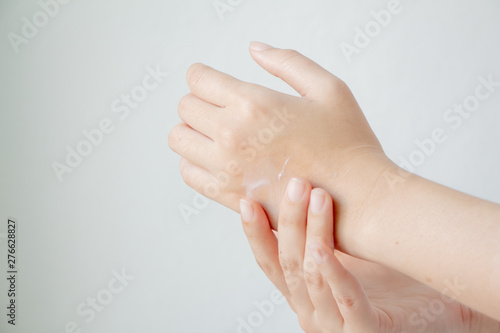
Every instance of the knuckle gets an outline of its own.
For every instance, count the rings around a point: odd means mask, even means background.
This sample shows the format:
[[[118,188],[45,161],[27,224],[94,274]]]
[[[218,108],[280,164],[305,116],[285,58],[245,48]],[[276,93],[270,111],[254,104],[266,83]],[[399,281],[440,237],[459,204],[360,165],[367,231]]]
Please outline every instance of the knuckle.
[[[278,229],[280,228],[284,228],[291,231],[296,230],[301,224],[299,220],[298,222],[298,217],[294,214],[290,214],[290,210],[288,209],[283,209],[285,210],[280,210],[280,217],[278,222],[279,224]],[[291,207],[289,203],[285,201],[283,206],[286,206]],[[304,210],[306,209],[305,207]]]
[[[260,107],[256,101],[250,99],[244,98],[242,98],[238,103],[239,112],[244,121],[254,120],[260,109]]]
[[[184,129],[179,125],[174,128],[169,134],[169,138],[168,139],[170,148],[182,156],[190,155],[197,150],[195,150],[196,146],[192,144],[188,138],[186,138]]]
[[[270,111],[276,103],[265,98],[262,98],[258,100],[248,100],[246,99],[239,102],[239,108],[240,120],[242,124],[251,124],[255,125],[268,126],[268,123],[272,120],[272,115]]]
[[[182,158],[180,163],[179,168],[183,181],[189,186],[193,188],[196,183],[195,174],[190,166],[190,164],[183,158]]]
[[[243,221],[242,226],[243,224],[243,229],[248,241],[249,242],[251,246],[258,246],[262,240],[263,235],[262,232],[255,223],[247,222]]]
[[[188,69],[187,74],[187,80],[188,84],[193,88],[191,89],[195,89],[201,84],[202,84],[206,76],[207,71],[205,65],[198,63],[196,63],[191,65]]]
[[[230,127],[225,127],[220,130],[219,134],[220,144],[227,150],[232,151],[236,150],[239,143],[238,135],[236,130],[234,128]]]
[[[261,260],[256,260],[258,265],[260,268],[268,278],[272,279],[275,275],[276,274],[276,270],[275,267],[271,264],[267,262],[259,261]]]
[[[283,66],[283,68],[287,68],[296,58],[301,56],[301,54],[295,50],[287,49],[289,50],[283,50],[284,54],[283,55],[283,59],[281,62],[281,66]]]
[[[168,136],[168,144],[171,149],[175,151],[177,149],[175,149],[180,139],[179,127],[177,126],[175,126],[170,132]]]
[[[345,82],[339,78],[332,76],[333,77],[329,78],[325,84],[325,90],[326,90],[330,92],[336,96],[340,95],[344,95],[351,92],[349,88]]]
[[[295,260],[281,256],[279,258],[280,264],[284,273],[287,277],[298,277],[301,272],[301,267],[300,263],[296,260]]]
[[[189,168],[186,167],[185,164],[181,164],[180,168],[180,172],[183,180],[186,184],[191,186],[192,183],[193,185],[193,176],[192,172],[189,171]]]
[[[313,333],[317,332],[313,324],[313,322],[309,315],[299,314],[298,317],[299,324],[302,329],[306,332],[309,333]]]
[[[315,271],[304,270],[304,279],[307,285],[310,287],[317,289],[323,289],[324,287],[324,281],[321,274]]]
[[[192,95],[189,94],[185,95],[180,99],[178,107],[178,114],[180,115],[186,110],[189,108],[190,98],[191,100],[191,96]]]
[[[338,305],[340,305],[346,308],[351,309],[355,307],[357,303],[355,297],[354,297],[350,295],[335,295],[335,299]]]
[[[319,268],[317,262],[312,257],[308,256],[306,256],[303,263],[304,271],[313,272],[318,272],[319,274]]]

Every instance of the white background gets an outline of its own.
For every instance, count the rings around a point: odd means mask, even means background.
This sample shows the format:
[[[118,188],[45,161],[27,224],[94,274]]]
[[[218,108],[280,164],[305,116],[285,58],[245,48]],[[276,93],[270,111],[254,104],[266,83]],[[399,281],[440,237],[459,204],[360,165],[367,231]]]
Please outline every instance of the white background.
[[[267,300],[274,289],[256,265],[242,231],[238,215],[212,202],[187,219],[180,214],[181,205],[193,206],[194,192],[183,183],[178,170],[179,157],[167,148],[168,131],[179,121],[176,110],[179,99],[188,92],[184,74],[191,63],[200,61],[239,78],[293,94],[293,90],[255,65],[247,52],[250,40],[259,40],[278,47],[297,49],[348,82],[390,158],[407,158],[417,147],[414,140],[428,138],[435,127],[443,128],[448,138],[415,170],[418,174],[468,193],[500,203],[500,130],[500,88],[455,130],[442,119],[446,110],[475,92],[479,77],[491,75],[500,82],[500,1],[401,1],[402,11],[349,63],[339,47],[342,42],[353,44],[356,26],[362,29],[373,19],[369,11],[387,8],[387,1],[295,1],[243,0],[220,19],[211,0],[180,1],[74,0],[60,7],[58,13],[16,52],[8,38],[10,32],[20,35],[24,17],[31,19],[41,9],[37,1],[0,1],[0,244],[0,332],[64,332],[65,324],[74,320],[83,332],[237,332],[238,318],[246,319],[257,311],[253,302]],[[74,147],[84,138],[81,131],[96,128],[103,118],[111,119],[116,128],[60,183],[51,165],[55,161],[64,163],[67,145]],[[15,217],[19,223],[18,237],[17,326],[7,325],[6,242],[5,238],[7,217]],[[171,74],[123,121],[111,108],[112,102],[141,83],[149,65]],[[113,279],[113,269],[136,277],[89,322],[75,311],[79,304],[103,291]],[[294,314],[282,303],[252,332],[301,332]]]

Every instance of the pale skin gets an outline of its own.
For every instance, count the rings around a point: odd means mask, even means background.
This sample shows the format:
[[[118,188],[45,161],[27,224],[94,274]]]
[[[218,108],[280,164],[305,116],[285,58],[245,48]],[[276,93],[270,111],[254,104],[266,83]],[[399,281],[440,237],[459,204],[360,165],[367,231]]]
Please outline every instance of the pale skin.
[[[498,332],[499,323],[413,279],[387,267],[352,257],[334,250],[334,227],[332,197],[325,191],[318,188],[313,189],[309,183],[300,179],[291,179],[280,206],[277,237],[273,232],[265,212],[259,204],[249,199],[242,199],[240,204],[243,228],[259,266],[285,297],[293,310],[297,313],[301,327],[307,332],[331,332],[368,333],[391,332],[398,333],[421,332],[452,333],[471,332]]]
[[[182,98],[178,111],[183,122],[172,129],[169,138],[169,146],[182,157],[180,169],[185,182],[199,192],[238,212],[240,199],[248,197],[260,203],[267,214],[273,229],[279,229],[278,209],[290,176],[306,179],[315,187],[321,187],[335,199],[335,244],[337,249],[349,255],[393,269],[435,290],[444,291],[454,282],[462,286],[459,292],[448,296],[478,312],[500,321],[500,206],[453,190],[403,171],[388,159],[348,87],[338,78],[296,51],[272,48],[260,43],[252,43],[250,54],[259,65],[294,88],[300,96],[287,95],[261,86],[242,81],[204,65],[195,64],[188,69],[187,80],[191,93]]]

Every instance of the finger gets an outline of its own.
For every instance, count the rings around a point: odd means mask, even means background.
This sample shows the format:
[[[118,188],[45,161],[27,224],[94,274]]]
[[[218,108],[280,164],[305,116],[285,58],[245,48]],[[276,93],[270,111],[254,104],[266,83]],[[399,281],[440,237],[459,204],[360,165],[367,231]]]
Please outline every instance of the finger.
[[[213,158],[215,147],[214,141],[193,129],[185,123],[180,123],[174,127],[169,134],[168,140],[170,148],[184,158],[197,165],[199,165],[208,170],[215,170],[218,165],[218,161]]]
[[[250,45],[250,53],[254,60],[263,68],[271,74],[278,77],[284,81],[299,93],[303,97],[314,99],[320,99],[331,91],[331,87],[343,83],[341,80],[329,72],[313,61],[294,50],[280,49],[258,42],[252,42]]]
[[[259,266],[269,279],[278,289],[286,299],[290,302],[290,295],[280,264],[278,254],[278,242],[276,237],[272,231],[269,221],[266,214],[261,206],[255,202],[247,199],[242,199],[240,202],[240,209],[243,228],[252,251]]]
[[[337,331],[342,327],[343,319],[332,293],[330,286],[323,276],[317,263],[313,257],[310,249],[314,246],[321,244],[333,249],[333,232],[334,234],[333,206],[331,196],[324,190],[317,188],[311,191],[307,221],[307,225],[306,252],[304,262],[304,274],[307,288],[320,325],[330,331]]]
[[[325,245],[322,245],[311,248],[312,254],[319,266],[322,274],[327,281],[331,289],[340,312],[344,321],[343,326],[344,331],[352,332],[369,332],[377,322],[375,313],[362,287],[356,278],[347,270],[343,266],[334,254],[332,249]]]
[[[306,317],[313,313],[314,309],[310,300],[304,280],[303,273],[304,250],[306,235],[306,225],[307,207],[311,185],[305,181],[297,178],[292,178],[289,183],[287,189],[280,206],[278,226],[279,239],[278,243],[279,249],[279,258],[280,262],[294,306],[298,312],[299,316]]]
[[[231,192],[223,191],[227,179],[219,174],[214,175],[209,171],[183,158],[181,158],[180,169],[182,177],[185,183],[199,193],[208,198],[212,199],[234,211],[239,211],[239,204],[240,196]]]
[[[213,104],[208,103],[191,93],[189,93],[181,98],[178,108],[178,113],[181,119],[192,128],[210,138],[214,141],[215,135],[215,130],[217,127],[213,125],[215,124],[219,118],[221,109]]]
[[[216,183],[216,180],[212,173],[189,161],[184,158],[181,158],[179,169],[182,177],[185,183],[192,188],[198,192],[210,198],[211,198],[210,194],[213,194],[209,191],[205,190],[202,184]]]
[[[199,63],[195,63],[189,67],[186,77],[188,85],[192,93],[196,96],[207,102],[217,106],[224,107],[228,104],[231,99],[232,94],[230,93],[240,88],[243,82],[231,76],[214,69],[208,66]]]

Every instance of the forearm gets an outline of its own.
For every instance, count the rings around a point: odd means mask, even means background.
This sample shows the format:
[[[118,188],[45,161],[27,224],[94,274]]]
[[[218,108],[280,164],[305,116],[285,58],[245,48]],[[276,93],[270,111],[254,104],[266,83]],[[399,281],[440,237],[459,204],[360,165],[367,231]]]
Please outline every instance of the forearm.
[[[500,321],[500,206],[462,193],[424,179],[415,175],[409,175],[397,186],[384,186],[382,178],[374,195],[353,240],[356,255],[388,266],[406,274],[465,304]]]

